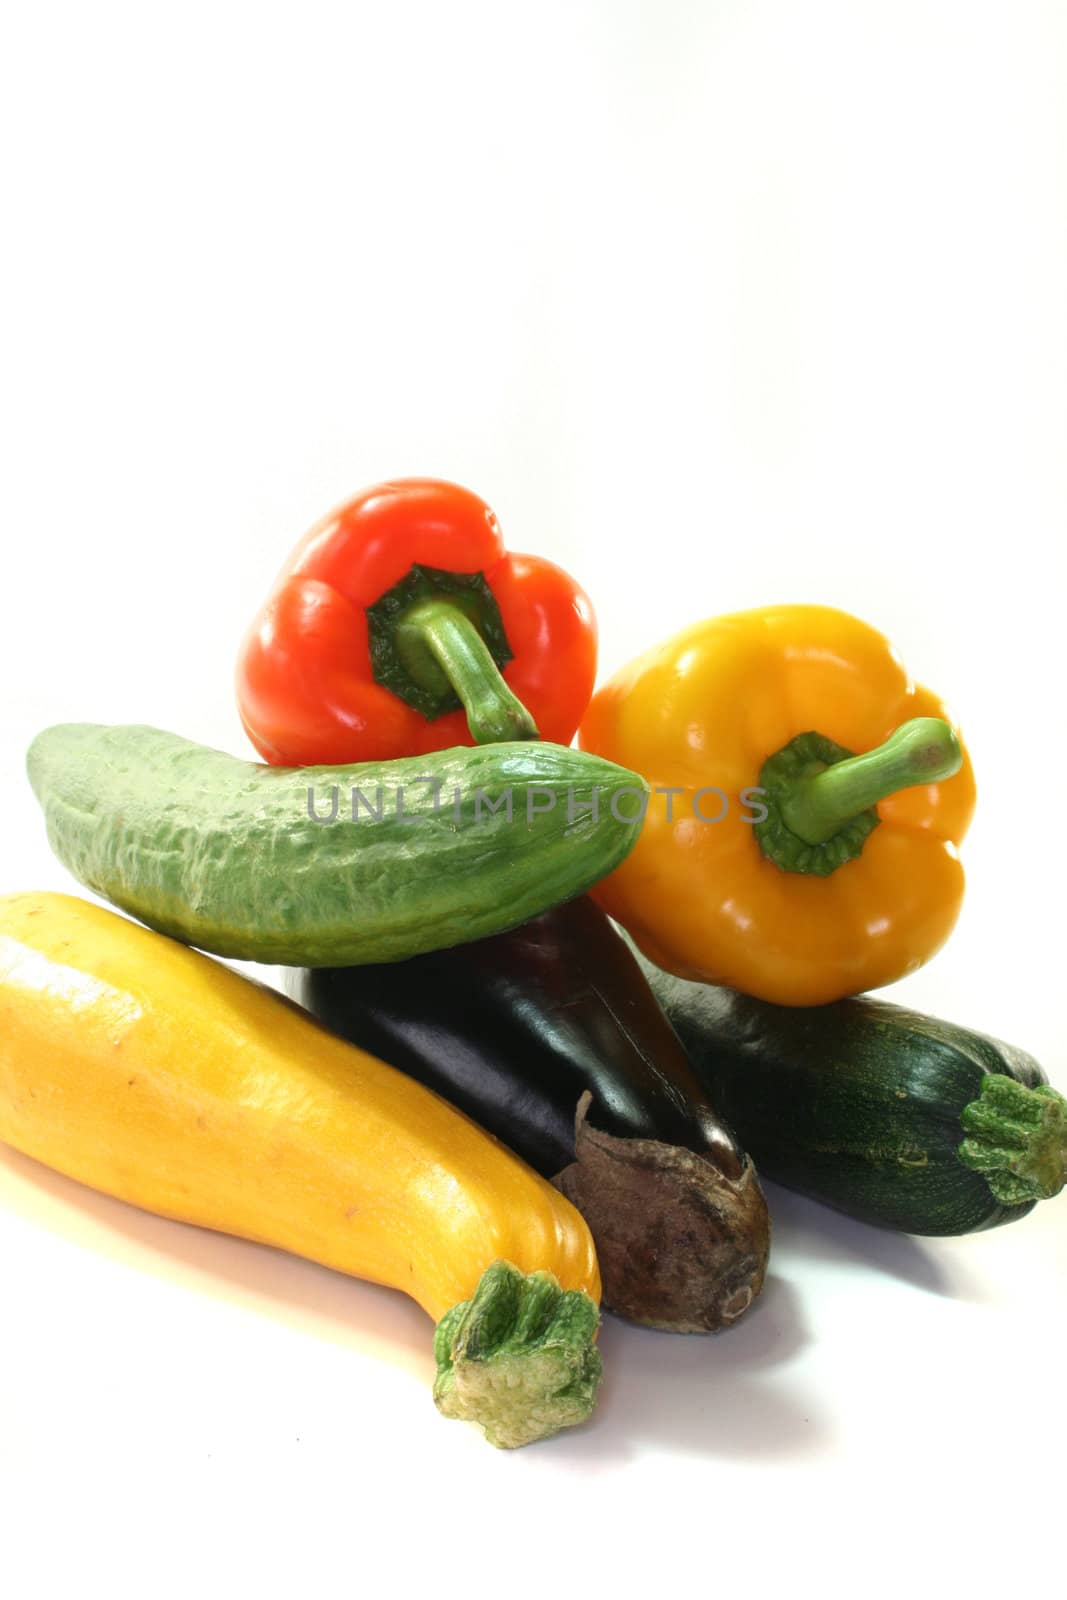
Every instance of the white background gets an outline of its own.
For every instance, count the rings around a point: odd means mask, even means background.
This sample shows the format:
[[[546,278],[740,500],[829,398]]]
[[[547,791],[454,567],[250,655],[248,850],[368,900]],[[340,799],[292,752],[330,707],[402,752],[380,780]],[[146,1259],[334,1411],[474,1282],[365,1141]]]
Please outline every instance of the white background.
[[[791,599],[837,603],[877,624],[960,715],[979,772],[980,808],[967,848],[969,899],[951,946],[893,995],[1030,1047],[1064,1088],[1064,538],[1067,507],[1067,14],[1057,0],[692,3],[354,4],[8,5],[0,34],[3,619],[2,888],[66,887],[21,772],[27,739],[50,720],[146,721],[243,752],[229,685],[238,638],[296,537],[334,502],[386,475],[435,473],[470,485],[494,504],[512,547],[548,553],[584,582],[600,613],[603,672],[698,615]],[[14,1600],[99,1593],[122,1597],[582,1591],[924,1593],[943,1583],[999,1596],[1062,1583],[1067,1202],[1051,1202],[1020,1226],[959,1242],[883,1236],[774,1190],[774,1270],[760,1306],[715,1341],[603,1328],[606,1383],[595,1421],[580,1432],[507,1456],[433,1412],[428,1321],[410,1302],[275,1253],[148,1218],[6,1153],[0,1157],[0,1588]]]

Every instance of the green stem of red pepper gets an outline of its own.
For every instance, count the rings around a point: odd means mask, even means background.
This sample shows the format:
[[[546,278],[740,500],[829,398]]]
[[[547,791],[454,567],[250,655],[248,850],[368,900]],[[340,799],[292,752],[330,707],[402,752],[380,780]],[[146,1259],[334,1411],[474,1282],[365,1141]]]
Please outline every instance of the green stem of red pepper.
[[[443,598],[427,599],[410,608],[396,624],[396,647],[411,678],[431,689],[439,668],[465,709],[470,734],[477,744],[536,739],[540,736],[533,718],[506,684],[486,644],[474,623],[458,606]]]

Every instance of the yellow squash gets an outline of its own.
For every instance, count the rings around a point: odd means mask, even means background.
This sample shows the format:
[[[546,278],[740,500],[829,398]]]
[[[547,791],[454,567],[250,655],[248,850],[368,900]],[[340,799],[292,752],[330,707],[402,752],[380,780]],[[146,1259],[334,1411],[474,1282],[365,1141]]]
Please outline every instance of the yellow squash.
[[[403,1289],[437,1321],[435,1398],[444,1413],[478,1419],[494,1444],[521,1444],[579,1420],[590,1411],[600,1371],[595,1339],[600,1283],[592,1239],[583,1219],[563,1196],[464,1116],[416,1082],[324,1031],[285,999],[178,943],[77,898],[38,892],[0,898],[0,1139],[73,1178],[158,1214],[278,1246],[355,1276]]]

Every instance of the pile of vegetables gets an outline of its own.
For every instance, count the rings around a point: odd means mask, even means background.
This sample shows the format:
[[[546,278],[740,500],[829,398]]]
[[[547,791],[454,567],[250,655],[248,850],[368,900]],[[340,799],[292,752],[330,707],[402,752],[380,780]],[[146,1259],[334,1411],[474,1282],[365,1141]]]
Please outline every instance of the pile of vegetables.
[[[0,1139],[84,1183],[160,1214],[266,1242],[411,1295],[434,1320],[435,1400],[443,1415],[477,1421],[496,1446],[518,1447],[585,1420],[596,1402],[600,1308],[668,1332],[717,1332],[738,1321],[758,1297],[767,1267],[770,1222],[758,1172],[871,1224],[921,1234],[961,1234],[1019,1219],[1067,1182],[1067,1103],[1022,1050],[865,995],[927,962],[953,930],[964,892],[958,849],[975,807],[974,775],[956,724],[936,696],[912,683],[883,636],[829,607],[782,606],[701,622],[631,663],[595,694],[596,628],[585,592],[548,561],[506,553],[495,515],[469,490],[423,478],[376,486],[315,527],[298,547],[241,645],[236,682],[240,718],[263,763],[239,760],[153,728],[60,724],[35,739],[27,763],[55,853],[81,883],[130,917],[64,894],[14,894],[0,901]],[[285,965],[290,999],[233,972],[218,956]]]

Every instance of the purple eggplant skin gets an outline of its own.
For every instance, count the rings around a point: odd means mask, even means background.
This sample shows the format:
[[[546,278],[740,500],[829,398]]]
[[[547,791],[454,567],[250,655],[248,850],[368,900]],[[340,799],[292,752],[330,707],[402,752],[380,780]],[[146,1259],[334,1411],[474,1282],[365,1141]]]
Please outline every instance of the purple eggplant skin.
[[[754,1167],[712,1105],[624,938],[590,899],[582,896],[510,932],[399,962],[350,968],[290,969],[286,979],[290,995],[334,1032],[417,1079],[475,1120],[560,1188],[586,1217],[598,1248],[605,1308],[643,1325],[679,1332],[715,1332],[736,1320],[756,1298],[764,1280],[769,1247],[768,1212]]]

